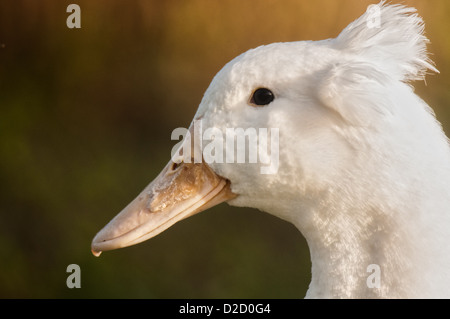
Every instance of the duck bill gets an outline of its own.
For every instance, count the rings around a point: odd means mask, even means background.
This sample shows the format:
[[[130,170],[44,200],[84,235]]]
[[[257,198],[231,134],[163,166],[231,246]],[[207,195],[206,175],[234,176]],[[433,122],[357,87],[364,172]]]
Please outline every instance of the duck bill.
[[[140,194],[102,229],[94,238],[91,246],[92,252],[95,256],[99,256],[101,252],[129,246],[142,242],[159,234],[177,222],[236,196],[230,189],[230,182],[214,173],[206,163],[184,163],[176,164],[170,161],[155,180],[148,185]]]

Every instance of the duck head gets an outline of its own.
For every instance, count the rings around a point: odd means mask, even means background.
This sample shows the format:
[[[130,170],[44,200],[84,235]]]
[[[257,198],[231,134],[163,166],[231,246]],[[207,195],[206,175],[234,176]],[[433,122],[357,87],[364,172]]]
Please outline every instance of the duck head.
[[[377,131],[388,130],[396,124],[392,122],[395,105],[385,97],[393,92],[387,92],[388,87],[396,89],[397,82],[421,78],[428,68],[434,70],[427,57],[422,21],[419,17],[410,14],[415,10],[398,5],[388,6],[381,4],[377,7],[383,23],[375,28],[367,22],[372,18],[369,11],[353,22],[335,39],[270,44],[249,50],[231,61],[214,77],[201,102],[182,145],[156,179],[151,183],[121,212],[96,235],[92,243],[93,254],[139,243],[158,234],[178,221],[224,201],[232,205],[254,207],[289,221],[301,228],[309,224],[301,219],[312,217],[307,212],[312,202],[318,200],[333,185],[342,184],[342,179],[357,168],[355,158],[361,157],[361,149],[373,148],[368,141]],[[237,131],[243,133],[244,143],[238,143]]]

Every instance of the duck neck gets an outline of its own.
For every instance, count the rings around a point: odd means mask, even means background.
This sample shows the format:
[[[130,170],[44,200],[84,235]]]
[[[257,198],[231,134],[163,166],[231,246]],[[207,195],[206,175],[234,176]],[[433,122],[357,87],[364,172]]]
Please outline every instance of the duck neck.
[[[426,295],[428,290],[427,283],[433,282],[433,267],[432,254],[425,248],[431,243],[424,240],[423,228],[416,227],[414,223],[404,219],[400,212],[385,211],[380,207],[373,206],[369,203],[365,203],[364,207],[357,207],[347,208],[340,206],[341,210],[335,208],[313,213],[308,221],[303,220],[296,224],[307,240],[310,250],[312,265],[312,279],[306,298],[395,298],[418,297]]]
[[[371,298],[387,296],[403,296],[402,284],[395,284],[391,281],[397,278],[404,278],[404,275],[398,277],[397,272],[406,273],[406,265],[410,264],[406,249],[401,249],[401,257],[396,253],[395,236],[388,232],[386,228],[371,224],[371,234],[364,234],[356,230],[349,236],[348,228],[354,226],[346,220],[342,225],[348,229],[337,229],[335,223],[331,230],[322,220],[321,224],[323,228],[320,238],[311,238],[306,235],[310,250],[312,265],[312,279],[306,298]],[[386,287],[390,287],[390,291],[386,291]],[[387,280],[392,283],[386,285]]]

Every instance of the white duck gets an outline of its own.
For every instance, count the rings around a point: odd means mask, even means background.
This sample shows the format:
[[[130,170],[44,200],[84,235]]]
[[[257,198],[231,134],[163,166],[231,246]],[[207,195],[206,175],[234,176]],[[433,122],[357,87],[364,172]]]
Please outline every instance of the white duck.
[[[132,202],[95,236],[91,250],[97,256],[102,251],[133,245],[155,236],[178,221],[223,201],[235,206],[250,206],[270,213],[294,224],[308,241],[312,262],[312,279],[306,297],[342,298],[395,298],[450,297],[450,147],[447,139],[429,106],[415,94],[407,82],[423,78],[428,69],[436,71],[427,56],[423,23],[412,8],[381,3],[377,7],[380,25],[373,24],[371,13],[367,12],[343,30],[337,38],[314,42],[276,43],[250,50],[229,62],[215,77],[205,94],[194,119],[201,119],[204,127],[214,127],[224,133],[227,128],[279,128],[279,167],[276,174],[261,174],[262,163],[181,163],[177,165],[170,161],[157,178]],[[370,279],[372,268],[378,271],[379,285],[370,285]]]

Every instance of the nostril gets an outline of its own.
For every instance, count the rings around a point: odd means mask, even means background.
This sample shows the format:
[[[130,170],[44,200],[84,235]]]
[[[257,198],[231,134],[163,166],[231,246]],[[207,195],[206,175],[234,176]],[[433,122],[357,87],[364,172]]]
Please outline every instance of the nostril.
[[[179,163],[173,162],[171,166],[171,170],[174,171],[179,167],[181,163]]]

